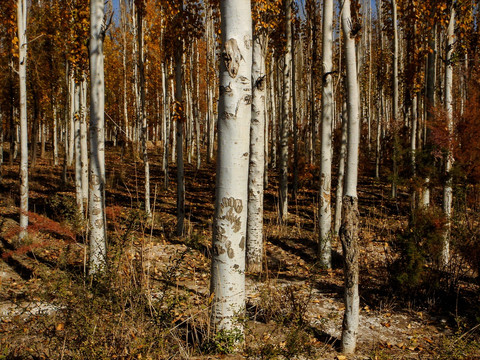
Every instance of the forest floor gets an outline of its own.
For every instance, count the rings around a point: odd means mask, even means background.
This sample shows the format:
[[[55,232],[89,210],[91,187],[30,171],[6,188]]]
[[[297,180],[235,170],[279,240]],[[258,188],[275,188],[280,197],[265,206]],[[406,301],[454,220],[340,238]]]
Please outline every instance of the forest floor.
[[[193,165],[186,165],[186,237],[175,237],[176,212],[175,167],[170,167],[170,186],[165,190],[160,154],[152,153],[151,158],[153,219],[147,220],[142,210],[143,186],[142,162],[120,156],[118,149],[109,149],[107,156],[107,177],[106,192],[110,271],[106,278],[92,283],[84,275],[87,249],[84,243],[85,222],[76,214],[72,171],[68,172],[68,184],[61,184],[62,166],[53,166],[50,160],[40,160],[30,171],[30,229],[28,239],[23,243],[18,243],[18,165],[3,164],[0,188],[0,359],[77,359],[139,358],[238,359],[242,358],[275,359],[345,359],[339,351],[343,312],[343,272],[339,240],[334,240],[333,270],[321,270],[316,264],[316,231],[318,200],[317,183],[307,176],[302,177],[297,198],[290,200],[288,225],[277,224],[276,180],[272,171],[265,195],[265,220],[266,260],[262,275],[247,274],[246,344],[233,355],[220,355],[232,348],[232,334],[213,338],[208,327],[210,251],[215,185],[214,164],[207,164],[197,171]],[[390,200],[390,184],[362,175],[359,186],[359,206],[361,217],[360,244],[360,323],[357,354],[347,359],[423,359],[480,358],[476,319],[479,289],[471,274],[461,278],[454,297],[440,293],[421,299],[397,294],[390,284],[389,267],[394,256],[390,244],[397,234],[407,227],[409,201],[406,191],[401,191],[396,201]]]

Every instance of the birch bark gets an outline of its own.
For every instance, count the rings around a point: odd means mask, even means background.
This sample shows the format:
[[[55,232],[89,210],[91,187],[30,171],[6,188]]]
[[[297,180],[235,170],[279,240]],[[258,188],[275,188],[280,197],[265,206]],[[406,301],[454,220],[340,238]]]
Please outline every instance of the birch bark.
[[[397,194],[398,168],[399,147],[399,143],[397,131],[397,126],[399,114],[399,104],[398,71],[398,53],[399,53],[398,36],[397,4],[396,0],[392,0],[393,14],[394,40],[393,63],[393,122],[394,140],[393,163],[392,195],[392,198],[396,198]]]
[[[291,114],[291,73],[292,51],[292,28],[291,24],[292,20],[292,0],[284,0],[286,23],[285,33],[286,35],[286,50],[284,58],[283,78],[284,82],[283,84],[282,107],[283,111],[281,119],[280,130],[280,169],[279,208],[279,219],[281,223],[285,222],[288,216],[288,147],[289,133]]]
[[[145,75],[144,52],[144,13],[145,9],[143,8],[137,8],[137,28],[138,64],[138,78],[139,82],[138,86],[139,94],[139,111],[141,130],[141,139],[145,178],[144,182],[145,198],[145,211],[148,218],[152,217],[151,216],[150,191],[150,171],[148,153],[147,145],[148,129],[147,119],[145,105],[146,90],[145,87]]]
[[[323,63],[322,84],[323,88],[322,95],[322,119],[321,136],[320,189],[319,224],[319,240],[318,255],[320,266],[327,268],[331,268],[331,208],[331,177],[332,155],[332,130],[333,100],[333,75],[332,71],[333,67],[333,0],[324,0],[323,17],[323,32],[322,51]]]
[[[218,129],[217,173],[211,280],[211,291],[213,296],[212,315],[212,323],[216,330],[244,330],[238,318],[243,314],[245,307],[245,250],[247,217],[249,141],[251,114],[252,24],[250,0],[225,0],[221,2],[222,40],[223,45],[220,78],[220,99]]]
[[[73,104],[74,116],[74,147],[75,183],[76,195],[77,209],[79,213],[83,216],[84,210],[83,206],[82,185],[81,149],[80,128],[80,88],[79,84],[75,82],[74,85],[74,100]]]
[[[88,206],[88,193],[89,189],[88,182],[88,168],[89,164],[88,155],[87,123],[87,80],[86,75],[84,72],[80,86],[80,141],[81,163],[81,172],[82,200],[83,204],[84,212],[87,212]]]
[[[20,231],[19,237],[22,241],[27,235],[26,231],[28,224],[28,139],[27,108],[26,72],[27,62],[27,0],[17,0],[17,16],[19,47],[19,68],[18,72],[19,76],[20,102],[20,148],[21,152],[20,165]]]
[[[177,172],[177,224],[176,231],[178,236],[183,236],[185,229],[184,223],[185,217],[185,191],[184,168],[184,155],[183,151],[184,135],[185,108],[183,98],[182,80],[183,76],[183,58],[184,44],[183,39],[179,39],[176,45],[175,58],[175,95],[177,108],[176,135],[176,150]],[[183,0],[181,2],[181,12],[183,12]]]
[[[343,321],[341,345],[343,352],[349,354],[355,352],[359,322],[358,264],[359,253],[358,248],[358,227],[359,219],[357,189],[358,173],[359,123],[359,92],[356,61],[355,40],[352,30],[352,22],[350,10],[350,0],[345,0],[342,12],[342,26],[344,34],[347,81],[347,94],[348,128],[347,151],[345,182],[345,195],[343,201],[343,214],[340,235],[343,250],[344,264],[345,290],[344,297],[345,311]]]
[[[257,273],[262,271],[263,243],[263,205],[265,161],[264,156],[265,140],[264,136],[265,132],[265,110],[266,70],[265,66],[266,44],[266,37],[263,35],[254,36],[253,43],[252,84],[252,110],[250,132],[250,155],[248,189],[248,211],[247,234],[247,265],[248,271]]]
[[[90,91],[90,161],[89,214],[90,234],[89,238],[90,242],[90,267],[89,271],[92,275],[104,270],[106,263],[106,230],[105,207],[105,142],[104,119],[105,95],[104,70],[103,43],[105,34],[103,26],[104,14],[104,0],[90,0],[90,74],[91,78]]]
[[[443,266],[447,266],[449,262],[449,247],[451,226],[452,204],[453,197],[452,184],[453,181],[451,171],[454,161],[452,148],[453,126],[453,98],[452,94],[453,82],[453,60],[455,37],[455,9],[452,4],[449,23],[447,31],[447,51],[445,79],[445,105],[447,116],[447,125],[449,137],[445,168],[446,176],[446,181],[444,186],[443,199],[443,210],[445,214],[447,222],[446,223],[443,242],[442,255],[441,259]]]

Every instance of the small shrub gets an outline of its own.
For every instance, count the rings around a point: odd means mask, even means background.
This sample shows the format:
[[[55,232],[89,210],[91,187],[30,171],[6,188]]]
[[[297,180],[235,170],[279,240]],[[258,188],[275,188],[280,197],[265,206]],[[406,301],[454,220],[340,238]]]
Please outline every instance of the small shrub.
[[[435,290],[439,285],[439,279],[438,266],[442,248],[443,236],[445,224],[445,219],[441,211],[431,208],[426,210],[419,210],[414,213],[408,226],[394,241],[391,245],[396,257],[391,266],[390,272],[393,285],[407,292],[425,290]]]
[[[71,196],[67,194],[58,193],[50,197],[47,201],[47,205],[48,217],[56,221],[61,222],[66,222],[73,226],[74,229],[79,230],[83,227],[84,221],[81,214],[79,213],[75,197]]]
[[[241,329],[234,329],[232,330],[222,330],[218,332],[211,338],[204,343],[202,347],[202,351],[206,353],[213,354],[229,354],[234,352],[236,348],[243,340],[243,335]]]

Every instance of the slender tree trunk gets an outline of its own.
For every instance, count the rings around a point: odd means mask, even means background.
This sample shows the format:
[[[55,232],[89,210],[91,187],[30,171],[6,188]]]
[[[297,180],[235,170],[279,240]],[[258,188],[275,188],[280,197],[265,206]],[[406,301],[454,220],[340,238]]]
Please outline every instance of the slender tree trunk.
[[[167,71],[166,58],[162,63],[163,104],[163,115],[162,120],[164,124],[163,129],[164,132],[163,137],[163,159],[164,181],[164,186],[166,190],[169,185],[169,154],[170,132],[170,118],[168,115],[170,106],[168,100],[168,88]]]
[[[322,83],[322,119],[321,136],[320,189],[319,224],[319,238],[318,255],[320,266],[327,268],[331,268],[331,238],[332,234],[331,229],[331,178],[332,156],[332,119],[334,103],[333,96],[333,75],[332,71],[333,67],[333,0],[324,0],[323,19],[323,30],[322,53],[323,64]]]
[[[396,0],[392,0],[393,14],[394,40],[393,63],[393,124],[394,140],[393,163],[392,196],[392,198],[396,198],[397,194],[398,170],[399,144],[398,133],[398,129],[399,105],[398,70],[398,55],[399,51],[398,40],[398,31],[397,8]]]
[[[88,143],[87,138],[87,78],[84,72],[80,86],[80,141],[81,163],[81,173],[82,195],[83,205],[84,211],[86,214],[88,207],[89,177]]]
[[[45,158],[46,145],[47,129],[46,129],[44,117],[42,116],[40,124],[40,133],[41,141],[40,158],[43,159]]]
[[[220,99],[218,127],[217,178],[214,224],[211,292],[213,297],[212,314],[212,323],[216,330],[244,330],[239,318],[245,311],[245,244],[247,217],[248,183],[249,142],[251,115],[252,25],[250,0],[223,0],[221,4],[223,58],[220,75]]]
[[[207,74],[207,163],[210,163],[213,157],[214,147],[214,138],[215,124],[213,108],[214,104],[214,92],[211,84],[214,84],[215,72],[213,69],[215,68],[214,49],[215,49],[214,42],[214,28],[212,8],[213,4],[209,4],[207,11],[207,17],[206,22],[207,26],[206,33]]]
[[[257,273],[262,271],[263,243],[263,221],[264,167],[265,161],[264,157],[265,141],[264,137],[265,131],[265,96],[266,72],[265,67],[266,45],[266,37],[263,35],[254,36],[253,45],[252,82],[252,91],[253,95],[250,134],[250,156],[248,186],[248,211],[247,234],[247,270]]]
[[[345,309],[341,343],[342,351],[347,354],[355,352],[359,321],[358,265],[358,230],[359,220],[357,191],[358,173],[359,125],[359,92],[357,74],[355,43],[351,27],[352,22],[350,12],[350,0],[345,0],[342,12],[342,26],[344,34],[347,78],[348,110],[348,135],[345,183],[345,195],[343,201],[343,209],[342,224],[340,232],[344,257],[344,266],[345,288],[344,299]]]
[[[26,78],[27,56],[27,0],[17,0],[17,16],[19,47],[19,68],[18,72],[19,76],[20,100],[20,145],[21,149],[20,170],[20,232],[19,237],[21,241],[26,237],[28,224],[28,199],[29,195],[28,190],[28,143],[27,104]]]
[[[336,194],[334,229],[336,234],[339,234],[341,224],[342,216],[343,192],[344,186],[344,182],[345,166],[347,147],[347,133],[348,117],[347,110],[346,97],[345,96],[342,106],[342,117],[341,140],[341,144],[339,158],[338,174]]]
[[[313,18],[311,26],[311,41],[312,45],[311,50],[311,63],[310,86],[310,127],[311,125],[309,144],[310,148],[309,150],[310,156],[309,156],[311,165],[315,163],[316,155],[316,133],[317,127],[316,123],[317,119],[316,102],[316,77],[317,55],[317,6],[315,0],[313,3]]]
[[[436,34],[436,27],[435,25],[432,31],[431,38],[429,43],[431,50],[428,55],[427,62],[427,87],[426,91],[427,103],[426,105],[427,109],[427,117],[424,126],[424,144],[427,144],[427,137],[428,127],[427,123],[431,123],[434,117],[433,110],[435,106],[436,77],[436,46],[437,41]],[[422,193],[422,208],[428,208],[430,204],[430,177],[427,173],[423,186]]]
[[[122,0],[120,4],[121,8],[121,23],[122,27],[123,47],[122,61],[123,69],[123,122],[124,132],[123,136],[125,140],[124,146],[126,147],[129,140],[131,140],[129,135],[128,114],[128,104],[127,81],[128,76],[127,71],[127,34],[128,30],[127,19],[127,7],[126,0]]]
[[[292,115],[293,147],[294,145],[293,153],[293,198],[297,200],[298,190],[298,170],[299,155],[298,148],[298,128],[297,105],[297,88],[296,84],[297,74],[297,66],[298,58],[297,53],[295,49],[295,45],[292,42],[292,74],[291,78],[292,100]],[[292,28],[293,38],[295,35],[295,25],[292,21]]]
[[[82,183],[81,151],[80,121],[80,86],[76,81],[74,84],[74,101],[73,105],[74,109],[74,148],[75,182],[76,197],[77,209],[78,213],[83,216],[84,212],[83,204]]]
[[[381,154],[382,148],[381,150],[382,128],[382,122],[384,118],[384,105],[385,101],[384,100],[383,89],[380,89],[380,104],[381,108],[380,113],[377,119],[377,123],[376,146],[376,161],[375,174],[375,178],[378,179],[380,178],[380,170]]]
[[[75,96],[74,92],[75,88],[74,72],[70,65],[68,81],[69,81],[69,88],[68,86],[70,98],[69,109],[70,116],[68,122],[68,149],[67,164],[69,167],[72,166],[74,157],[74,120],[75,108],[74,104],[75,100],[74,98]]]
[[[199,53],[200,53],[198,45],[198,41],[196,39],[195,44],[196,52],[195,63],[196,70],[195,93],[195,118],[196,150],[196,169],[200,171],[201,165],[201,158],[200,131],[201,133],[200,124],[200,113],[201,115],[200,106],[200,60]]]
[[[416,158],[417,144],[416,139],[417,135],[418,111],[418,95],[419,94],[415,93],[412,100],[412,109],[411,144],[411,157],[412,175],[416,177]],[[415,187],[412,191],[411,200],[412,205],[412,209],[416,208],[417,195],[417,191]]]
[[[177,169],[177,226],[176,230],[178,236],[183,236],[185,231],[184,221],[185,219],[185,191],[184,168],[183,139],[185,113],[183,113],[184,109],[183,103],[182,86],[182,70],[183,40],[179,40],[175,54],[175,70],[176,86],[175,95],[177,107],[176,136]],[[182,1],[182,10],[183,8],[183,0]]]
[[[89,214],[90,234],[89,238],[90,242],[90,266],[89,271],[92,275],[104,270],[106,263],[106,229],[105,206],[105,139],[104,118],[105,94],[103,48],[104,35],[103,25],[104,13],[104,0],[90,0],[90,70],[91,82],[90,97],[91,101],[90,116],[90,159]]]
[[[264,146],[264,189],[268,188],[268,184],[269,178],[268,180],[269,157],[269,122],[272,117],[273,105],[273,100],[271,97],[271,89],[272,85],[270,79],[266,73],[265,76],[265,81],[267,85],[265,92],[266,103],[265,106],[265,115]],[[267,104],[271,104],[269,105],[269,109],[267,109]],[[268,102],[267,100],[268,97]]]
[[[288,215],[288,147],[289,133],[291,114],[291,73],[292,51],[292,33],[291,29],[292,15],[292,0],[284,0],[286,23],[286,27],[285,31],[287,44],[284,59],[283,79],[284,81],[283,88],[282,105],[283,113],[281,118],[280,141],[280,169],[279,208],[279,219],[282,223],[286,222]]]
[[[53,162],[55,167],[59,164],[58,149],[58,126],[57,109],[57,105],[54,97],[53,102]],[[3,135],[3,129],[2,131],[2,137]]]
[[[172,145],[171,143],[171,158],[172,162],[176,162],[176,147],[177,137],[176,135],[177,121],[171,121]],[[171,85],[171,103],[175,105],[177,100],[176,97],[176,90],[175,79],[172,78]],[[171,70],[172,74],[175,70],[176,72],[176,68],[173,64],[173,62],[171,62]],[[171,115],[171,120],[174,119],[175,115],[175,109],[174,109],[172,114]]]
[[[448,148],[446,156],[445,173],[446,171],[446,180],[444,185],[443,200],[443,209],[447,220],[444,235],[441,261],[442,261],[443,266],[447,266],[449,262],[449,247],[451,227],[452,203],[453,198],[452,185],[453,181],[451,171],[454,161],[452,148],[453,128],[453,98],[452,94],[453,82],[453,60],[455,37],[455,8],[452,4],[449,23],[447,33],[447,50],[445,80],[445,105],[447,116],[447,125],[449,137],[448,142]]]
[[[145,9],[143,8],[137,8],[137,27],[138,65],[138,74],[139,82],[138,87],[140,99],[139,107],[139,112],[141,127],[141,139],[144,168],[145,177],[144,181],[145,199],[145,211],[148,218],[152,217],[151,216],[150,191],[150,169],[149,164],[147,143],[148,137],[148,126],[147,122],[145,98],[146,98],[145,79],[144,52],[144,13]]]
[[[275,77],[275,65],[274,67],[275,59],[272,54],[272,60],[270,64],[270,69],[271,91],[272,113],[272,125],[271,134],[272,132],[271,138],[272,148],[271,152],[272,154],[271,158],[272,164],[272,168],[276,168],[277,148],[277,111],[278,107],[277,106],[275,90],[276,86]]]

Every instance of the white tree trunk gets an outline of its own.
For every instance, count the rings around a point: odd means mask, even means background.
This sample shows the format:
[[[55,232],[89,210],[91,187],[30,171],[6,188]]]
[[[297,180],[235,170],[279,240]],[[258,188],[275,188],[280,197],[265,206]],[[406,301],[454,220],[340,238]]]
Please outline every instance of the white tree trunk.
[[[454,28],[455,30],[455,9],[452,4],[449,23],[447,33],[447,59],[445,77],[445,105],[447,116],[447,125],[449,137],[448,142],[448,148],[446,156],[445,173],[446,171],[446,181],[444,186],[443,201],[443,209],[447,220],[445,228],[442,251],[442,258],[441,258],[443,266],[449,265],[449,242],[451,227],[452,203],[453,198],[452,189],[452,177],[451,170],[454,162],[452,145],[453,129],[453,98],[452,94],[453,82],[453,60],[455,37]]]
[[[398,55],[399,51],[398,40],[398,32],[397,9],[397,5],[396,0],[392,0],[393,14],[394,40],[393,63],[393,127],[394,135],[393,168],[392,191],[392,198],[396,198],[397,194],[398,169],[399,145],[397,130],[397,126],[399,114],[399,104],[398,71]]]
[[[265,65],[266,45],[267,44],[265,35],[254,36],[253,45],[252,80],[252,111],[250,131],[250,153],[248,189],[248,211],[247,234],[247,270],[256,273],[261,272],[262,268],[263,248],[263,211],[265,152],[265,115],[266,71]]]
[[[82,197],[84,212],[87,212],[88,206],[88,193],[89,189],[88,178],[88,168],[89,164],[88,157],[87,125],[87,80],[86,75],[84,72],[80,86],[80,141],[81,163],[81,175],[82,193]]]
[[[331,268],[331,238],[332,234],[331,229],[331,177],[332,155],[332,120],[334,103],[333,94],[333,75],[332,71],[333,67],[333,0],[324,0],[323,23],[323,31],[322,52],[323,62],[322,85],[323,89],[322,98],[322,115],[321,138],[320,187],[319,220],[319,240],[318,255],[320,266],[327,268]]]
[[[165,58],[163,63],[162,61],[162,75],[163,97],[163,113],[162,120],[164,125],[163,127],[164,131],[163,136],[163,146],[164,150],[163,155],[163,159],[164,181],[164,186],[166,190],[169,185],[169,159],[170,125],[170,116],[169,116],[170,105],[168,101],[168,87],[167,70],[167,66],[165,63]]]
[[[176,113],[178,121],[176,121],[176,147],[177,179],[177,224],[176,231],[178,236],[183,236],[185,232],[185,227],[184,223],[185,219],[185,190],[184,167],[183,141],[184,135],[184,120],[186,115],[184,112],[182,88],[183,68],[182,60],[183,46],[183,40],[181,40],[176,44],[177,48],[175,54],[175,96],[177,104],[182,104],[182,110],[177,107],[177,111],[182,111],[182,115]]]
[[[218,142],[216,196],[214,224],[211,290],[213,295],[212,322],[216,330],[244,330],[238,317],[243,315],[245,307],[245,257],[248,189],[249,140],[251,116],[251,77],[252,55],[252,25],[250,0],[223,0],[221,4],[222,32],[222,57],[220,77],[220,100],[218,126]]]
[[[83,204],[82,181],[81,151],[80,121],[80,86],[75,82],[73,86],[74,100],[73,104],[74,114],[74,145],[75,183],[76,197],[77,209],[79,213],[83,216],[84,211]]]
[[[89,238],[90,242],[90,275],[103,271],[106,263],[106,230],[105,207],[105,142],[104,119],[105,94],[104,71],[103,44],[105,34],[103,29],[104,9],[104,0],[90,0],[90,72],[91,80],[90,97],[91,101],[90,110],[90,171],[89,214],[90,234]]]
[[[26,80],[27,54],[27,4],[27,0],[17,0],[17,20],[18,28],[19,50],[19,70],[20,108],[20,146],[21,150],[20,169],[20,231],[19,237],[22,241],[27,235],[26,230],[28,226],[28,145],[27,103]]]
[[[283,86],[282,107],[283,111],[281,119],[280,140],[280,170],[279,207],[279,219],[282,223],[285,222],[288,216],[288,146],[291,112],[291,73],[292,51],[292,28],[291,24],[292,18],[292,0],[284,0],[285,8],[286,24],[285,22],[286,50],[284,60],[283,79],[284,81]]]
[[[124,146],[127,146],[127,141],[131,140],[129,135],[128,114],[128,104],[127,81],[127,35],[128,31],[127,14],[127,0],[120,1],[121,13],[121,23],[123,42],[123,52],[122,56],[123,74],[123,110],[124,134],[125,142]]]
[[[74,95],[75,88],[75,84],[73,70],[69,65],[69,74],[68,78],[69,84],[68,86],[70,103],[69,112],[70,116],[68,122],[69,120],[68,127],[68,146],[67,165],[72,167],[74,156],[74,146],[75,142],[74,136],[75,132],[74,128],[75,100],[75,93]]]
[[[344,100],[342,106],[342,114],[341,143],[339,160],[338,171],[337,185],[336,194],[335,213],[334,228],[336,234],[339,234],[341,224],[342,216],[343,192],[344,186],[344,182],[345,166],[347,147],[347,132],[348,118],[346,100]]]
[[[59,164],[58,151],[58,126],[57,109],[57,105],[55,99],[53,101],[53,162],[55,167]]]
[[[359,91],[357,75],[355,40],[351,30],[352,22],[350,12],[350,0],[345,0],[342,12],[342,26],[344,34],[347,80],[348,108],[348,130],[345,184],[345,194],[343,202],[343,208],[342,225],[340,231],[344,260],[345,293],[344,298],[345,310],[343,322],[341,345],[343,352],[349,354],[355,352],[359,321],[358,265],[358,226],[359,220],[357,190],[358,174],[359,122]]]
[[[141,132],[141,140],[144,169],[145,178],[144,182],[145,196],[144,198],[145,202],[145,211],[148,218],[152,217],[151,216],[150,191],[150,173],[147,144],[148,136],[148,128],[145,104],[146,91],[145,86],[144,45],[144,28],[143,9],[137,9],[137,27],[138,61],[138,78],[139,82],[138,86],[139,96],[139,110],[138,115],[140,116]]]
[[[416,161],[417,141],[418,107],[418,94],[414,91],[412,102],[411,125],[411,141],[410,146],[411,154],[411,158],[412,176],[416,176]],[[416,210],[417,198],[417,189],[413,187],[411,195],[411,206],[412,210]]]

